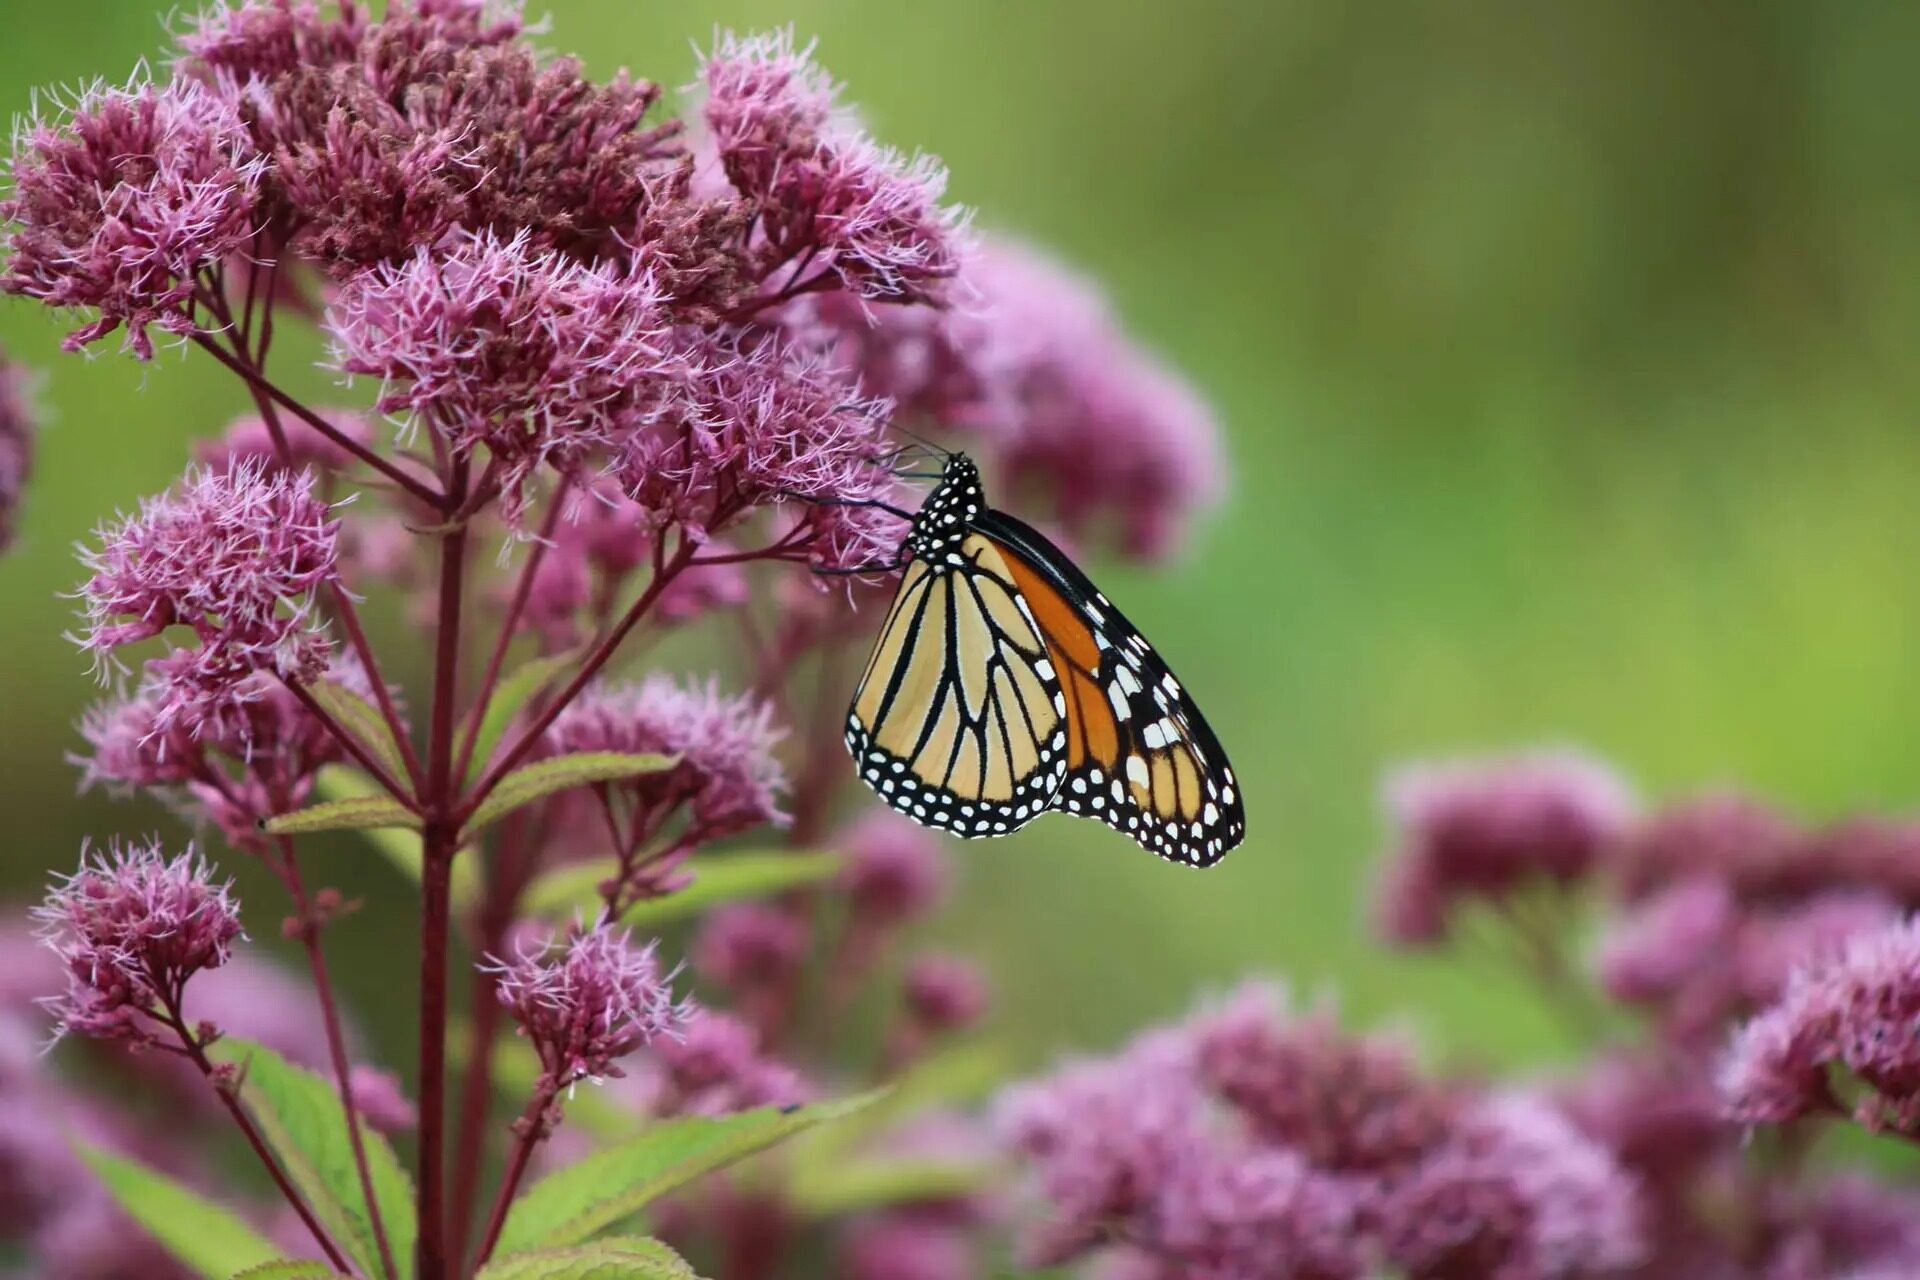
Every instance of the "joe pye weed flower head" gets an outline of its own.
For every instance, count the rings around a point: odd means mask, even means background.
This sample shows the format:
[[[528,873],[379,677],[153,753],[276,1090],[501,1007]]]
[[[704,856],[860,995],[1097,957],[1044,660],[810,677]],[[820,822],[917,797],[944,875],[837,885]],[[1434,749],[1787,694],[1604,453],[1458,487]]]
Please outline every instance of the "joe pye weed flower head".
[[[165,340],[229,376],[232,398],[163,493],[126,500],[80,551],[77,640],[107,687],[69,749],[85,786],[160,799],[185,831],[91,853],[37,913],[50,955],[34,1037],[65,1029],[58,1052],[214,1115],[262,1179],[223,1197],[220,1143],[154,1116],[159,1149],[131,1139],[139,1109],[87,1091],[29,1053],[0,1074],[7,1101],[55,1095],[93,1117],[67,1166],[120,1251],[77,1263],[78,1219],[37,1194],[15,1206],[35,1264],[89,1275],[158,1274],[144,1232],[189,1253],[154,1197],[228,1198],[235,1213],[231,1271],[280,1255],[356,1276],[446,1280],[571,1245],[540,1210],[588,1182],[605,1260],[690,1254],[708,1275],[752,1278],[803,1256],[858,1275],[960,1274],[994,1255],[987,1192],[995,1156],[965,1090],[930,1096],[936,1115],[876,1109],[874,1086],[944,1077],[991,1010],[989,976],[967,957],[923,952],[916,930],[944,899],[953,873],[926,832],[846,815],[837,719],[903,529],[898,426],[964,440],[990,471],[1027,473],[1024,502],[1086,534],[1093,514],[1124,513],[1123,550],[1156,555],[1213,482],[1211,419],[1123,330],[1088,283],[973,229],[936,159],[874,139],[794,33],[716,34],[699,56],[689,120],[669,118],[656,83],[546,52],[517,7],[492,0],[238,1],[183,18],[150,73],[62,98],[19,130],[0,207],[0,290],[58,309],[75,350],[112,335],[143,361]],[[359,833],[391,859],[420,926],[397,952],[326,879],[325,847]],[[376,948],[418,1008],[410,1047],[368,1044],[333,973],[340,949]],[[10,533],[31,457],[25,377],[0,362],[0,535]],[[1164,485],[1140,470],[1084,476],[1037,462],[1110,440],[1151,457],[1201,459]],[[324,406],[290,391],[275,334],[311,325],[340,384]],[[244,950],[233,893],[198,849],[257,861],[280,901],[249,904],[261,944]],[[645,670],[656,640],[695,630],[712,671]],[[735,1175],[697,1178],[811,1129],[841,1148],[828,1167],[796,1144]],[[829,1178],[912,1166],[925,1185],[833,1191]],[[259,956],[278,935],[294,971]]]

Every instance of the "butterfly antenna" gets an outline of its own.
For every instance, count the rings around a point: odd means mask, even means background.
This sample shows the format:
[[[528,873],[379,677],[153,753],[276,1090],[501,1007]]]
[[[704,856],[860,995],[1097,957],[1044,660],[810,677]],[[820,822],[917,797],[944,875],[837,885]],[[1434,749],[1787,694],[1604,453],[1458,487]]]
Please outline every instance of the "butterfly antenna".
[[[920,446],[913,444],[907,444],[890,449],[880,451],[872,457],[871,461],[886,470],[895,471],[904,460],[910,465],[919,460],[917,456]]]
[[[896,423],[890,428],[910,440],[924,447],[932,453],[944,459],[951,456],[951,451],[916,433],[905,427]]]

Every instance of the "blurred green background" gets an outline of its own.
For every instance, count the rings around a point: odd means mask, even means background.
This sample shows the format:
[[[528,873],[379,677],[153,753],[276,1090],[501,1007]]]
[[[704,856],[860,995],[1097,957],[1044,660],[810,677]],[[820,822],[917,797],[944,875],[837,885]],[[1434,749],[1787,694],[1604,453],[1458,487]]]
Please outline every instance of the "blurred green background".
[[[1495,1062],[1538,1060],[1557,1046],[1511,975],[1390,957],[1366,937],[1363,900],[1380,838],[1373,796],[1381,768],[1411,755],[1562,741],[1592,746],[1656,796],[1718,780],[1752,784],[1812,813],[1907,806],[1920,773],[1920,624],[1912,550],[1920,544],[1920,449],[1912,352],[1920,324],[1919,7],[1884,4],[1371,4],[1202,0],[1159,6],[989,0],[940,7],[846,0],[801,5],[567,0],[544,41],[676,85],[715,26],[798,25],[886,140],[939,152],[983,224],[1041,240],[1106,281],[1131,326],[1201,384],[1227,425],[1233,494],[1171,570],[1092,566],[1204,701],[1246,782],[1253,828],[1246,849],[1204,877],[1155,862],[1101,827],[1051,818],[1016,839],[955,847],[966,889],[941,931],[988,957],[1001,982],[1003,1027],[1025,1056],[1099,1045],[1249,971],[1277,972],[1308,992],[1336,991],[1357,1021],[1404,1016],[1449,1051]],[[49,425],[18,548],[0,564],[3,888],[21,896],[74,859],[81,838],[165,824],[152,810],[74,794],[72,722],[96,691],[69,642],[74,539],[178,474],[188,443],[242,409],[242,391],[203,360],[60,357],[52,318],[17,301],[0,308],[0,342],[44,370]],[[124,77],[162,38],[153,0],[8,0],[0,107],[24,112],[37,85]],[[327,871],[370,901],[337,938],[356,955],[346,983],[378,1029],[405,1025],[388,975],[411,946],[402,887],[348,844]],[[262,894],[254,934],[275,936]]]

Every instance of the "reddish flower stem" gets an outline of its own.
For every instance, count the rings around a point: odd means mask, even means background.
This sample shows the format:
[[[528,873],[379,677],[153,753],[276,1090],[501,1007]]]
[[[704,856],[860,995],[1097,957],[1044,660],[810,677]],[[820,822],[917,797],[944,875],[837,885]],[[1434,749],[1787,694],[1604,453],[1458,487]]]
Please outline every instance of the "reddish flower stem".
[[[183,1016],[177,998],[163,995],[166,1016],[164,1020],[180,1039],[184,1053],[206,1079],[270,1176],[279,1191],[307,1228],[336,1272],[351,1275],[350,1265],[273,1156],[263,1137],[230,1088],[223,1087],[216,1075],[216,1067],[206,1056],[204,1048]]]
[[[459,1249],[470,1247],[491,1114],[492,1081],[491,1070],[502,1013],[493,976],[476,967],[470,988],[472,1037],[459,1103],[450,1228]],[[506,818],[488,859],[485,895],[480,914],[477,947],[484,954],[500,954],[505,948],[505,936],[514,921],[517,903],[531,871],[529,853],[540,846],[540,837],[530,834],[528,810],[520,810]]]
[[[390,1280],[398,1280],[399,1275],[374,1190],[359,1112],[355,1101],[341,1023],[319,937],[319,923],[311,916],[311,902],[300,874],[292,840],[282,836],[279,841],[285,881],[300,923],[299,937],[306,954],[322,1017],[337,1089],[341,1100],[357,1174],[382,1266]]]
[[[419,793],[423,780],[420,761],[392,697],[392,693],[382,675],[349,593],[336,581],[332,588],[336,614],[373,689],[376,703],[400,752],[415,794]]]
[[[447,997],[451,904],[451,872],[462,818],[454,812],[458,797],[453,773],[460,636],[467,541],[467,530],[461,525],[442,535],[431,716],[428,740],[427,786],[424,799],[422,912],[420,969],[418,1219],[417,1269],[419,1280],[451,1280],[446,1231],[444,1155]],[[455,487],[464,489],[466,477],[457,471]]]
[[[503,668],[505,660],[547,550],[570,484],[568,479],[558,486],[501,622],[500,629],[477,695],[468,714],[469,726],[463,739],[455,774],[463,779],[470,768],[481,726]]]
[[[446,511],[449,505],[446,495],[436,492],[365,446],[342,433],[318,414],[266,378],[246,362],[228,352],[204,333],[197,332],[192,335],[193,341],[249,384],[254,389],[275,401],[340,447],[421,501],[437,510]]]
[[[688,565],[693,555],[693,543],[683,538],[672,555],[659,563],[647,587],[614,627],[606,633],[565,687],[523,731],[510,749],[506,751],[467,797],[460,816],[464,820],[534,745],[545,731],[602,668],[670,582]]]
[[[557,1083],[543,1075],[541,1083],[537,1085],[516,1126],[517,1138],[492,1206],[487,1226],[475,1258],[475,1267],[484,1265],[492,1253],[532,1154],[546,1134],[546,1114],[558,1093]]]
[[[734,564],[753,561],[784,558],[806,546],[807,538],[803,532],[795,530],[776,542],[765,547],[738,552],[696,557],[689,561],[689,567],[695,567]]]
[[[501,1012],[491,976],[476,969],[471,978],[470,994],[471,1042],[460,1093],[450,1221],[456,1244],[463,1249],[470,1242],[480,1174],[485,1151],[492,1087],[491,1071]],[[490,943],[489,952],[497,948]]]

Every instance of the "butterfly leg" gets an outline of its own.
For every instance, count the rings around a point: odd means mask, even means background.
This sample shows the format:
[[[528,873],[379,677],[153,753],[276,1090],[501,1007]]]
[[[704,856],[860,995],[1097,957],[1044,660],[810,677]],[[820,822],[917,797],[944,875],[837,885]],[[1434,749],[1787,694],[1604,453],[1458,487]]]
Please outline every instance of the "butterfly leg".
[[[914,513],[877,499],[842,499],[814,497],[791,491],[781,490],[778,495],[817,506],[880,509],[910,522],[914,517]]]
[[[810,571],[818,576],[854,576],[870,574],[883,574],[897,572],[904,568],[911,557],[901,557],[891,562],[873,562],[865,565],[833,569],[815,568]]]

